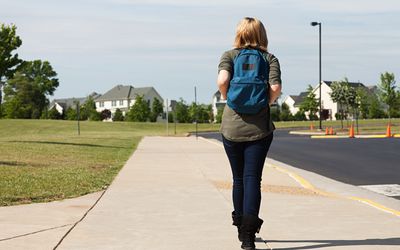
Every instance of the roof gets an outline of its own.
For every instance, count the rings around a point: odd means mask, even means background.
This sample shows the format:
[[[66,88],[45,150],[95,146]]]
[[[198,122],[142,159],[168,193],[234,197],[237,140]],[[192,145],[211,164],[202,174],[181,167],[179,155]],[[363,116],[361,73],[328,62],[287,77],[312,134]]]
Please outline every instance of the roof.
[[[50,103],[49,107],[52,108],[55,104],[56,103],[60,105],[63,109],[67,109],[70,107],[75,107],[77,102],[78,102],[81,104],[85,103],[88,98],[91,97],[95,100],[97,100],[95,99],[101,96],[101,95],[95,92],[92,93],[86,97],[82,97],[74,98],[76,97],[68,98],[55,99]]]
[[[122,85],[118,85],[108,91],[100,97],[95,100],[98,101],[102,101],[117,100],[126,99],[130,98],[130,94],[133,88],[132,86],[128,85],[124,86]]]
[[[363,87],[365,88],[366,87],[363,83],[357,82],[348,82],[349,86],[356,88]],[[331,85],[332,83],[333,85],[334,81],[322,81],[330,87]]]
[[[100,97],[95,100],[98,101],[105,101],[118,100],[135,99],[137,95],[142,96],[146,96],[152,91],[154,91],[158,97],[158,98],[162,103],[163,99],[162,98],[156,90],[152,87],[146,87],[134,88],[133,86],[129,85],[117,85]]]
[[[299,106],[304,100],[307,97],[308,93],[309,92],[301,92],[300,95],[290,95],[290,96],[294,101],[294,106]]]
[[[213,97],[217,97],[217,98],[221,96],[221,94],[219,90],[218,90],[214,93]]]
[[[160,97],[158,98],[162,103],[163,99],[162,98],[158,93],[153,87],[147,87],[133,88],[132,86],[132,92],[131,90],[129,98],[131,99],[135,99],[137,95],[138,96],[146,96],[150,93],[149,92],[153,91]]]

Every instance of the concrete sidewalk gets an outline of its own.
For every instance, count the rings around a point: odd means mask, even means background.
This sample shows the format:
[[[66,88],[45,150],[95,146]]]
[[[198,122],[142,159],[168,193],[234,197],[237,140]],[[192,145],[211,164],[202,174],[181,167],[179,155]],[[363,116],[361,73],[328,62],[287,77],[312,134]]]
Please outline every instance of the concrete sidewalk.
[[[64,237],[57,249],[198,249],[207,250],[240,249],[240,244],[237,240],[236,230],[231,224],[230,214],[232,210],[231,199],[231,175],[229,165],[222,146],[218,142],[192,138],[146,137],[99,201],[83,220],[67,233],[72,226],[71,218],[76,222],[77,218],[71,215],[68,220],[55,223],[53,227],[64,225],[52,234],[39,232],[35,234],[36,240],[30,240],[29,236],[23,236],[13,239],[11,233],[4,237],[8,231],[21,236],[21,223],[18,212],[22,207],[32,215],[36,214],[38,209],[31,205],[0,208],[0,249],[53,249],[60,240]],[[260,217],[265,221],[258,238],[257,249],[400,249],[400,217],[395,215],[400,209],[400,201],[384,197],[359,188],[339,183],[317,175],[291,167],[269,159],[264,170],[262,190],[263,196]],[[94,194],[87,199],[78,197],[87,204],[93,204],[100,194]],[[47,208],[51,214],[53,203],[41,204],[41,209]],[[39,219],[43,224],[55,218],[43,216]],[[29,225],[35,216],[25,217],[25,223]],[[7,218],[2,216],[4,209],[7,209]],[[8,221],[5,229],[3,221]]]

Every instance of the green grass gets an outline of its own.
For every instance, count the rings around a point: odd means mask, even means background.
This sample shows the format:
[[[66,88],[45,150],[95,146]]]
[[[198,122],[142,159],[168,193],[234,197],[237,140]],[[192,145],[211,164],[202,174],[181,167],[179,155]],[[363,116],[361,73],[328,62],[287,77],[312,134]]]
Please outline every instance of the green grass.
[[[32,120],[0,120],[0,206],[4,206],[27,203],[49,201],[75,197],[101,190],[107,187],[133,152],[144,135],[166,135],[166,129],[165,124],[155,123],[141,123],[119,122],[112,123],[98,122],[81,122],[81,135],[77,136],[77,123],[72,121]],[[194,124],[177,124],[177,135],[181,136],[195,129]],[[219,125],[199,124],[199,131],[208,131],[218,129]],[[174,124],[170,124],[170,134],[174,134]]]

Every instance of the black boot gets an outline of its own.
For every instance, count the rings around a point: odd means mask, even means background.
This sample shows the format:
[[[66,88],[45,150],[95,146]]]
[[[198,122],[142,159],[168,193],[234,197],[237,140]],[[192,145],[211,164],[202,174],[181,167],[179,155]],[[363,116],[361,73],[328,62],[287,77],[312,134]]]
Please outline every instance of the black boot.
[[[247,250],[255,250],[255,235],[257,232],[258,234],[260,229],[263,222],[263,220],[262,220],[256,216],[250,215],[244,215],[242,219],[242,223],[241,230],[243,242],[242,243],[241,248]]]
[[[233,211],[232,214],[232,221],[233,221],[232,225],[236,226],[238,230],[238,237],[239,241],[243,242],[243,237],[241,231],[242,219],[242,215],[236,215],[235,211]]]

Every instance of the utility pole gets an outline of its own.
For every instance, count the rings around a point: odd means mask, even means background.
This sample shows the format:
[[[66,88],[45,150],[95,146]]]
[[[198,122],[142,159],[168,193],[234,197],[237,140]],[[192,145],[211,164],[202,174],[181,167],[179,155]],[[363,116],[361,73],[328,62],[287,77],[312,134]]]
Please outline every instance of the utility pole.
[[[195,99],[195,116],[196,132],[196,139],[198,139],[198,114],[197,99],[197,90],[195,85],[194,89]]]

